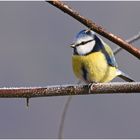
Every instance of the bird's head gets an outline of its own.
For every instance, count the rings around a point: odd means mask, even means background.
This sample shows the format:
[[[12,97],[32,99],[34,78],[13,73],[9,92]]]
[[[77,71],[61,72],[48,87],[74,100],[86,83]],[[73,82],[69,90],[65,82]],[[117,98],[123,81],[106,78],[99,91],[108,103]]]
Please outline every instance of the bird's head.
[[[85,55],[91,53],[94,48],[96,44],[96,37],[98,37],[94,34],[96,33],[88,29],[87,30],[83,29],[85,30],[81,30],[77,35],[75,40],[73,44],[69,45],[74,49],[74,54],[81,55]]]

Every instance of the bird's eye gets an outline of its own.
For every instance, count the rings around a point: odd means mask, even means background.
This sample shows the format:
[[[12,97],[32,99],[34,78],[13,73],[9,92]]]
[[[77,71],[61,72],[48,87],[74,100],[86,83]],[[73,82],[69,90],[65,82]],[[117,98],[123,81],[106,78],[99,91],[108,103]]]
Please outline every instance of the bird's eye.
[[[85,43],[84,41],[79,44],[83,45],[85,44]]]

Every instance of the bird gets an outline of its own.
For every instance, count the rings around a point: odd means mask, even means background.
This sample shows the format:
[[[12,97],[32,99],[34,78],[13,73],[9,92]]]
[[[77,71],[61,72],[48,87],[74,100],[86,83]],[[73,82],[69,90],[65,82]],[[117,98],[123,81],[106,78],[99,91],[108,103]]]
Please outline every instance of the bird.
[[[120,70],[119,68],[112,50],[109,45],[104,42],[95,32],[89,29],[84,29],[80,31],[76,36],[73,43],[69,46],[73,49],[72,59],[72,63],[73,71],[76,77],[81,81],[83,81],[88,84],[93,83],[104,83],[112,81],[114,78],[119,77],[128,82],[132,82],[136,81],[134,80],[128,75]]]
[[[100,37],[95,34],[95,32],[89,29],[83,29],[85,30],[81,30],[76,36],[73,43],[69,46],[73,49],[72,59],[72,63],[73,71],[76,77],[80,80],[79,82],[79,84],[81,80],[88,84],[89,89],[89,93],[90,93],[92,89],[92,85],[95,83],[104,83],[112,81],[114,78],[119,77],[128,82],[136,82],[131,77],[120,70],[119,71],[118,65],[116,61],[115,57],[112,50],[109,45],[104,42]],[[64,109],[62,113],[62,119],[60,125],[59,137],[62,138],[64,123],[66,116],[67,111],[69,106],[72,99],[72,96],[69,96],[66,102]]]

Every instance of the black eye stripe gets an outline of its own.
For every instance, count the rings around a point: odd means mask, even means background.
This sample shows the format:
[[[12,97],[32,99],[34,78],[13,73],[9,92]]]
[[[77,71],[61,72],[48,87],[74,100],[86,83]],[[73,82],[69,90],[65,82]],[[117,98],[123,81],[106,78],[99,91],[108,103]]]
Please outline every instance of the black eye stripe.
[[[76,45],[75,47],[77,47],[81,45],[85,45],[85,44],[93,41],[95,39],[90,39],[92,40],[84,41]]]

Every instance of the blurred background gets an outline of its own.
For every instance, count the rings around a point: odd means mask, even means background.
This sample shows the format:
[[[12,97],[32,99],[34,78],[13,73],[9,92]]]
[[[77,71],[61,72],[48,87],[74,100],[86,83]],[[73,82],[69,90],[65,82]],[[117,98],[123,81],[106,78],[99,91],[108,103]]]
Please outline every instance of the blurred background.
[[[0,87],[40,86],[67,84],[75,84],[77,81],[72,71],[71,60],[72,50],[68,45],[72,43],[75,36],[80,30],[86,28],[86,27],[48,3],[44,2],[0,2]],[[132,94],[130,95],[124,94],[118,95],[101,95],[79,96],[74,96],[70,105],[67,115],[66,122],[64,128],[64,138],[140,138],[140,94]],[[25,99],[0,99],[0,138],[58,138],[58,132],[61,116],[65,101],[68,97],[48,97],[31,99],[29,109],[26,108]],[[76,2],[69,2],[67,4],[74,8],[86,17],[101,25],[109,31],[125,39],[129,38],[136,34],[140,31],[140,20],[139,16],[140,10],[140,2]],[[121,70],[127,73],[137,81],[139,81],[140,77],[139,71],[140,67],[140,61],[136,58],[124,50],[115,56]],[[117,47],[116,45],[105,39],[105,40],[113,49]],[[139,48],[140,40],[133,44]],[[121,81],[118,77],[113,81]]]

